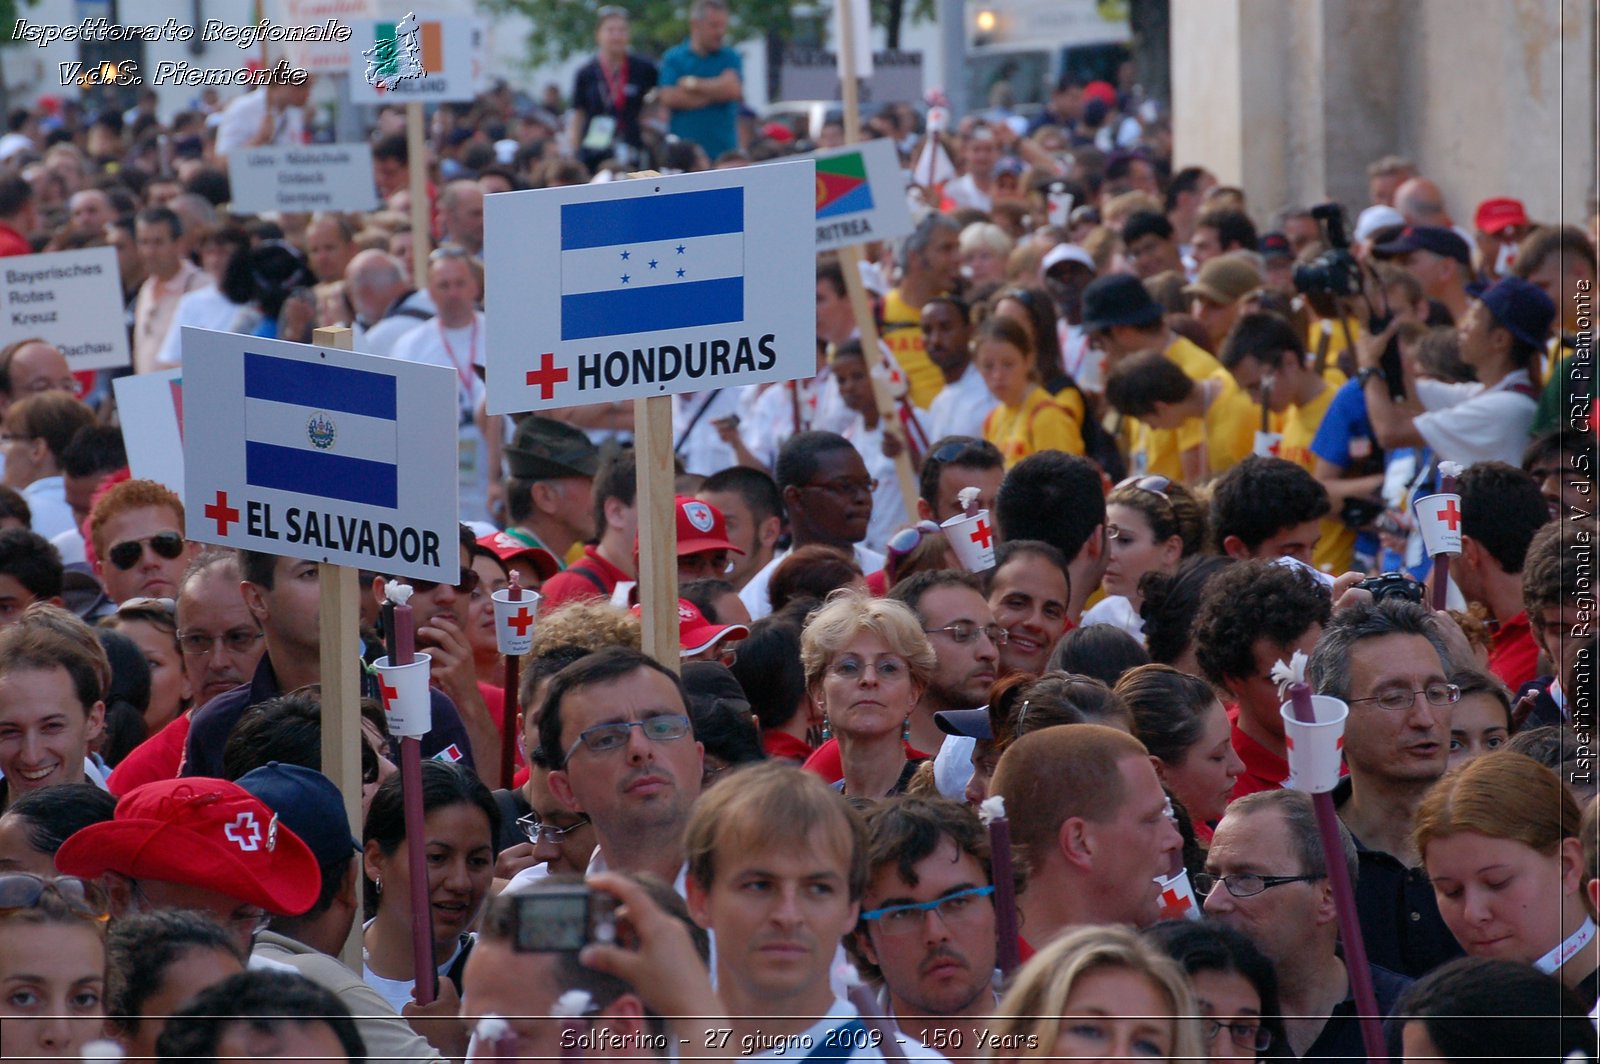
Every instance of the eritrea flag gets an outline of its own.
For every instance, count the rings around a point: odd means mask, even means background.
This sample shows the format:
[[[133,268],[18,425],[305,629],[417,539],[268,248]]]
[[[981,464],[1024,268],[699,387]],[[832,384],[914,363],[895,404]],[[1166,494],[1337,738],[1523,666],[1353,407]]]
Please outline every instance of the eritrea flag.
[[[852,152],[816,161],[816,219],[821,219],[873,209],[874,203],[861,152]]]

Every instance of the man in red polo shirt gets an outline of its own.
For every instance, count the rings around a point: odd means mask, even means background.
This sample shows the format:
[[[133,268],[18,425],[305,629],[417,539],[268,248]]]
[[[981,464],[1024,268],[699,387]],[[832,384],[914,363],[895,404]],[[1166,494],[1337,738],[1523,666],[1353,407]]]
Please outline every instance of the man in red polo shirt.
[[[34,253],[28,237],[38,226],[33,203],[33,191],[28,182],[21,177],[12,175],[0,179],[0,257],[27,255]]]
[[[1331,615],[1331,595],[1306,569],[1274,561],[1248,560],[1233,564],[1213,578],[1204,590],[1195,625],[1196,659],[1209,680],[1231,696],[1232,746],[1245,766],[1233,790],[1233,797],[1281,787],[1289,772],[1280,707],[1283,700],[1269,670],[1279,659],[1288,662],[1297,649],[1310,655]]]
[[[1449,572],[1467,601],[1485,607],[1495,627],[1488,666],[1513,692],[1537,675],[1539,649],[1533,638],[1523,600],[1522,573],[1528,548],[1538,530],[1551,518],[1539,484],[1530,475],[1503,462],[1479,462],[1466,469],[1457,480],[1460,497],[1461,554],[1453,561]]]

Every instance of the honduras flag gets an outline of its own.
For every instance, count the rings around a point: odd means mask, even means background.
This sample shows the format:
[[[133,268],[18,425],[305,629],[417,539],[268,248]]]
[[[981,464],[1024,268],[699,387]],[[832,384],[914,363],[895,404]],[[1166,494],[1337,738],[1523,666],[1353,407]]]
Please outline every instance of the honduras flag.
[[[673,194],[565,204],[561,208],[561,339],[572,340],[738,322],[744,320],[744,189],[736,187]]]
[[[398,504],[396,380],[389,375],[246,352],[244,356],[246,479],[248,485],[394,509]]]

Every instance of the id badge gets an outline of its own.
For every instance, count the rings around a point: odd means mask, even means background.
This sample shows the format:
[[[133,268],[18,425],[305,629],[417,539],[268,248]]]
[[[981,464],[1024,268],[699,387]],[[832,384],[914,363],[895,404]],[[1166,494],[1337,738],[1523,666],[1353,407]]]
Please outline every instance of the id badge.
[[[598,115],[591,118],[582,145],[584,149],[592,151],[606,151],[612,146],[616,130],[616,118],[609,115]]]

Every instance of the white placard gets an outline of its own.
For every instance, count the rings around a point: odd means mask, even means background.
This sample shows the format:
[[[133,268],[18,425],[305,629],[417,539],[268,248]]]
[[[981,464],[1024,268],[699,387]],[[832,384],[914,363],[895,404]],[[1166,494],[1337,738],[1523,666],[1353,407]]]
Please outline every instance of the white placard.
[[[376,0],[277,0],[278,22],[291,26],[326,25],[329,21],[348,28],[354,20],[372,20],[379,14]],[[285,57],[290,67],[307,70],[314,74],[345,74],[352,68],[349,43],[340,39],[316,42],[294,41],[284,43]]]
[[[453,372],[441,367],[315,346],[188,328],[183,333],[185,408],[184,450],[188,537],[195,540],[434,581],[455,581],[459,575],[457,475],[458,385]]]
[[[832,50],[805,48],[785,49],[779,68],[779,100],[840,100],[842,95],[837,56]],[[873,52],[870,76],[860,75],[859,102],[863,105],[899,101],[914,101],[922,99],[924,91],[923,54],[917,51],[883,50]]]
[[[171,370],[120,377],[112,381],[130,471],[133,477],[161,483],[183,498],[185,493],[182,420],[183,370]]]
[[[483,20],[468,16],[446,16],[417,12],[401,19],[363,19],[350,21],[353,32],[349,43],[351,103],[364,104],[403,102],[469,102],[474,98],[477,81],[483,77],[487,33]],[[399,40],[398,48],[388,43]]]
[[[507,413],[795,379],[815,375],[815,315],[809,300],[795,297],[814,288],[815,165],[810,159],[743,168],[573,187],[498,194],[485,200],[488,411]]]
[[[345,144],[240,148],[228,157],[233,211],[247,213],[341,211],[367,211],[379,206],[369,145],[362,143]]]
[[[840,148],[816,152],[809,156],[816,161],[816,249],[818,253],[849,245],[902,237],[914,229],[905,192],[905,180],[893,142],[881,138]]]
[[[5,258],[0,273],[5,303],[0,319],[0,347],[31,337],[41,337],[62,351],[72,372],[130,365],[131,359],[124,317],[124,304],[116,252],[108,246],[78,250]]]
[[[841,82],[844,78],[843,21],[847,8],[852,17],[851,36],[853,42],[854,74],[857,78],[870,78],[873,73],[873,57],[871,33],[871,14],[868,0],[836,0],[834,5],[833,34],[837,53],[836,61],[837,75]]]

